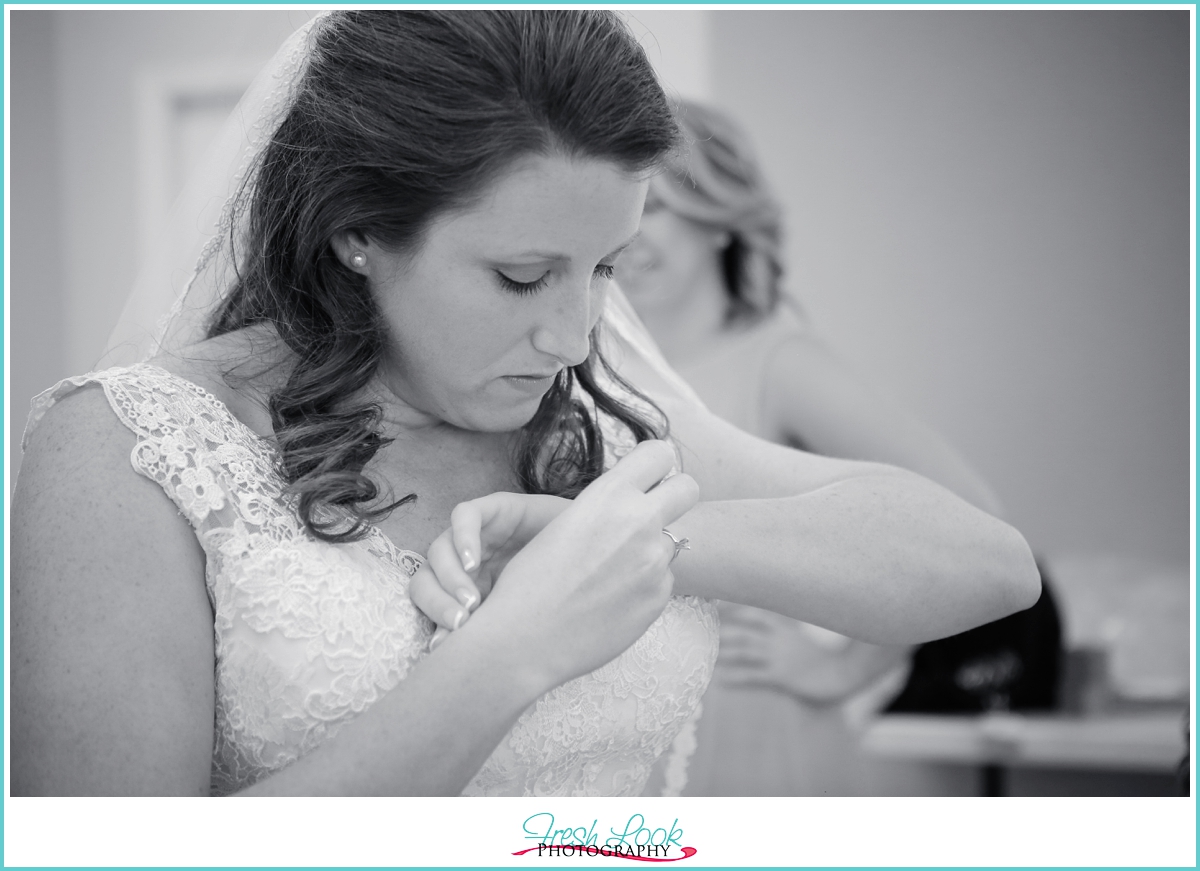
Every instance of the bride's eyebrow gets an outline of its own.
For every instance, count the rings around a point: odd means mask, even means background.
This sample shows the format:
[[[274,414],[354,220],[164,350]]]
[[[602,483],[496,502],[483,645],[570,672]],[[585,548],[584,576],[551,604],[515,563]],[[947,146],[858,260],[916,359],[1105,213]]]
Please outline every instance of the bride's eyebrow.
[[[516,255],[511,261],[511,265],[523,265],[516,262],[523,261],[527,258],[532,262],[544,261],[549,262],[569,262],[572,258],[566,254],[554,252],[535,250],[529,250]],[[637,239],[641,232],[640,229],[607,255],[604,259],[615,258]]]

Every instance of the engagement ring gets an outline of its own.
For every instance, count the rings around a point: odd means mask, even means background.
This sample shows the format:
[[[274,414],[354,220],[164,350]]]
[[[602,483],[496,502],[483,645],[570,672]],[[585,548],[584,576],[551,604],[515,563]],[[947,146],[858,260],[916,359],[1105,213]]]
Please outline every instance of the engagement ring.
[[[663,527],[662,533],[670,538],[674,545],[674,552],[668,564],[673,562],[679,555],[681,551],[691,549],[688,537],[677,538],[667,529]]]

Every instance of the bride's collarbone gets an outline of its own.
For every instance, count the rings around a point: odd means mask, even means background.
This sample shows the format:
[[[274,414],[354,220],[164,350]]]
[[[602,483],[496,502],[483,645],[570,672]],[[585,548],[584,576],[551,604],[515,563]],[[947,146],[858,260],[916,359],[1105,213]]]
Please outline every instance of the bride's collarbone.
[[[382,492],[395,501],[412,494],[416,499],[394,509],[376,525],[398,546],[424,554],[433,540],[449,526],[451,512],[457,504],[500,491],[520,491],[520,485],[504,445],[487,439],[457,439],[452,436],[440,443],[415,444],[398,439],[382,449],[366,470],[379,484]]]

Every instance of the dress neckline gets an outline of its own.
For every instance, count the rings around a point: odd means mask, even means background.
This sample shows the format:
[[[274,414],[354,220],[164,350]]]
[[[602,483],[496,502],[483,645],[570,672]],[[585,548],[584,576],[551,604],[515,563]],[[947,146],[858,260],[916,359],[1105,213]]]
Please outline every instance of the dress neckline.
[[[236,416],[226,403],[206,388],[196,382],[175,373],[156,363],[144,362],[132,368],[141,368],[153,370],[183,385],[206,401],[224,418],[261,448],[269,453],[273,460],[279,460],[278,447],[273,437],[261,435]],[[370,535],[382,544],[384,549],[397,555],[414,557],[420,564],[424,564],[426,558],[417,552],[398,546],[377,524],[366,522]]]

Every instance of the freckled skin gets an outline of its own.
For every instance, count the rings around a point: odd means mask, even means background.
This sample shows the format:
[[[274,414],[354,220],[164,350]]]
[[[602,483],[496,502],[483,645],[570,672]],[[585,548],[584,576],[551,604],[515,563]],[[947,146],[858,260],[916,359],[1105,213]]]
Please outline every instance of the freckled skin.
[[[468,430],[499,433],[519,428],[531,418],[551,381],[512,376],[551,376],[563,367],[581,363],[589,353],[588,335],[602,313],[609,275],[620,250],[636,232],[648,183],[606,161],[538,155],[521,161],[475,205],[434,222],[414,256],[404,257],[366,240],[338,247],[351,252],[362,247],[367,257],[366,271],[393,338],[381,381],[413,413]]]

